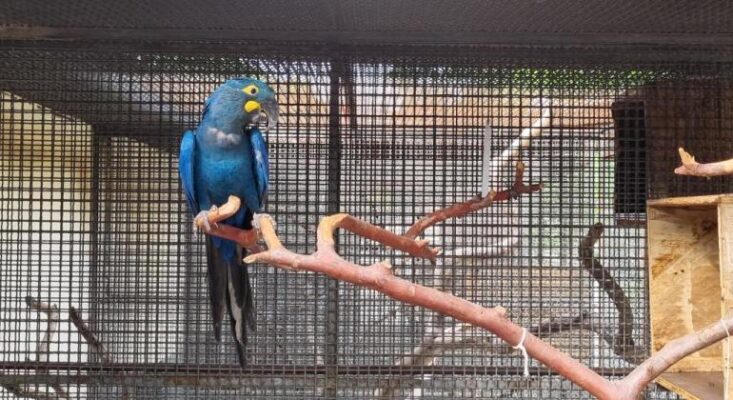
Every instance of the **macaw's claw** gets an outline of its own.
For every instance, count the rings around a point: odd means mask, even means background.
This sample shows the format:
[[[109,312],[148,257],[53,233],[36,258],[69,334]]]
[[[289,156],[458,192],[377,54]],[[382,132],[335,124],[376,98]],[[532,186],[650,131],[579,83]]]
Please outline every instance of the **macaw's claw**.
[[[210,213],[215,210],[213,206],[211,210],[202,210],[195,216],[194,221],[194,231],[201,230],[205,232],[205,233],[209,233],[211,231],[212,225],[216,226],[216,223],[211,224],[209,217]]]

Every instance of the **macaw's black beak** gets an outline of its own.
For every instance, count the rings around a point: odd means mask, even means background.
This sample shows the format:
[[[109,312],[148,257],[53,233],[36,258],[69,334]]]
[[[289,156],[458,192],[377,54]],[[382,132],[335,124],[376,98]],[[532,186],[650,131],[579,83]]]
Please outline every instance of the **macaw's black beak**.
[[[278,109],[278,105],[276,100],[272,99],[261,103],[260,116],[257,121],[258,125],[265,131],[273,128],[277,125],[279,113]]]

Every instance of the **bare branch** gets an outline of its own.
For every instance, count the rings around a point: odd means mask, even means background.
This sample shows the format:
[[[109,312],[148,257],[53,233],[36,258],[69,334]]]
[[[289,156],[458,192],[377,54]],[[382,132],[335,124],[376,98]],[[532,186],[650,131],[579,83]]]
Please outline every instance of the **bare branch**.
[[[72,306],[69,310],[69,319],[77,329],[79,333],[85,340],[89,346],[89,347],[99,358],[102,362],[107,363],[112,361],[103,345],[90,329],[88,327],[76,309]]]
[[[36,361],[39,365],[37,370],[43,370],[42,364],[47,363],[49,359],[50,346],[56,333],[57,327],[60,320],[58,307],[54,304],[45,303],[30,296],[26,296],[25,301],[28,307],[40,314],[46,314],[47,318],[46,329],[43,336],[38,341],[36,347]],[[4,385],[3,387],[17,396],[23,398],[40,399],[44,400],[49,399],[69,399],[69,395],[64,388],[57,384],[49,385],[53,390],[55,394],[51,395],[32,388],[21,385]]]
[[[507,166],[512,158],[519,158],[521,150],[527,147],[532,140],[540,136],[547,131],[545,128],[549,127],[551,122],[551,103],[549,99],[539,98],[539,105],[543,110],[541,115],[528,127],[524,128],[516,138],[496,157],[490,160],[484,168],[483,173],[487,176],[497,176],[499,170]],[[484,129],[491,129],[491,126],[488,122]]]
[[[644,352],[636,348],[632,337],[633,317],[631,305],[623,290],[608,270],[593,255],[593,247],[603,234],[604,226],[598,223],[590,227],[587,234],[579,245],[579,257],[584,268],[599,285],[613,302],[618,312],[618,330],[616,335],[608,335],[599,327],[593,325],[589,319],[589,313],[584,313],[576,317],[563,317],[554,319],[529,328],[528,331],[540,338],[546,338],[562,332],[577,330],[587,330],[595,333],[611,347],[614,353],[631,363],[636,364],[641,361],[639,358]],[[439,336],[429,333],[420,345],[414,348],[411,354],[400,359],[396,365],[432,365],[436,358],[447,351],[471,345],[475,345],[483,339],[470,335],[457,333],[469,333],[473,327],[465,324],[458,324],[446,328]],[[374,393],[377,398],[393,397],[405,379],[395,379],[386,382]],[[436,271],[442,263],[438,260]],[[477,255],[484,255],[475,250]],[[466,249],[470,251],[479,249]]]
[[[635,368],[627,377],[617,383],[618,387],[623,389],[623,393],[627,396],[622,398],[634,399],[630,395],[640,393],[646,386],[674,364],[688,355],[710,346],[728,337],[728,332],[733,331],[733,316],[729,316],[715,322],[699,331],[695,332],[669,342],[661,349]]]
[[[452,218],[459,218],[469,213],[488,207],[494,202],[505,201],[518,198],[522,194],[535,192],[542,190],[542,185],[538,184],[524,185],[523,180],[525,165],[521,161],[516,164],[515,179],[513,186],[509,189],[498,192],[491,192],[485,197],[478,196],[471,200],[444,208],[431,213],[420,219],[411,226],[403,236],[412,239],[416,238],[429,227],[437,224]]]
[[[335,279],[374,289],[392,298],[405,303],[423,307],[452,317],[457,320],[489,330],[505,341],[513,345],[519,342],[523,334],[523,329],[510,321],[501,307],[486,308],[449,294],[409,282],[393,276],[390,265],[384,262],[365,267],[348,262],[335,253],[334,246],[333,233],[343,219],[341,213],[334,216],[324,218],[319,226],[317,252],[312,255],[300,255],[284,248],[275,233],[272,221],[268,217],[260,218],[259,223],[263,237],[268,247],[267,251],[251,255],[244,260],[248,263],[262,262],[276,266],[291,269],[323,273]],[[525,348],[530,356],[547,365],[587,390],[601,398],[608,399],[615,398],[616,388],[609,382],[587,367],[528,332],[524,342]]]
[[[613,303],[618,313],[618,327],[616,337],[607,337],[599,331],[595,331],[612,347],[614,353],[633,364],[640,362],[639,356],[645,352],[637,348],[632,337],[633,329],[633,311],[629,300],[625,293],[608,269],[601,264],[593,255],[593,247],[603,234],[604,226],[600,223],[596,223],[589,228],[588,232],[579,245],[578,252],[582,267],[595,279]]]
[[[591,330],[588,323],[590,316],[587,312],[582,312],[579,316],[573,317],[564,317],[556,318],[529,328],[528,331],[540,338],[547,338],[560,333],[581,329]]]
[[[113,361],[102,343],[91,330],[81,316],[81,315],[75,307],[71,306],[69,310],[69,320],[77,329],[79,333],[85,340],[90,348],[99,358],[103,363],[109,363]],[[127,386],[123,384],[122,388],[121,399],[126,400],[129,398],[129,390]]]
[[[412,283],[394,276],[388,263],[382,262],[367,266],[361,266],[345,260],[335,252],[334,230],[347,226],[355,232],[370,231],[370,237],[384,244],[400,249],[427,248],[427,244],[416,241],[410,245],[393,239],[399,236],[344,214],[336,214],[323,219],[317,229],[317,250],[314,254],[306,255],[294,253],[283,246],[275,231],[274,222],[269,216],[261,215],[256,220],[256,225],[267,246],[267,251],[249,255],[244,261],[248,263],[261,262],[285,269],[322,273],[334,279],[373,289],[403,303],[419,306],[453,318],[466,324],[486,329],[510,345],[516,345],[524,337],[523,343],[528,355],[583,388],[596,397],[603,400],[634,400],[639,397],[643,388],[681,358],[727,337],[726,331],[733,330],[733,316],[724,319],[700,331],[671,342],[639,366],[628,376],[620,381],[610,381],[600,376],[593,370],[547,343],[531,332],[525,334],[525,330],[508,319],[502,307],[487,308],[441,291]],[[463,213],[450,213],[448,217],[458,217],[476,209],[469,204],[462,208]],[[440,216],[414,230],[418,234],[425,228],[446,218]],[[567,323],[547,326],[553,328],[566,327]],[[523,192],[506,193],[506,199]],[[518,168],[520,181],[524,168]],[[495,194],[492,200],[496,201],[499,194]],[[230,215],[221,215],[223,220]]]
[[[431,366],[439,356],[450,350],[456,350],[470,346],[475,347],[483,347],[489,350],[496,350],[494,343],[483,336],[475,334],[478,327],[463,323],[457,323],[446,328],[437,334],[428,332],[420,345],[415,347],[409,355],[401,358],[395,365],[400,366]],[[540,338],[546,338],[564,332],[584,328],[589,315],[585,312],[574,318],[561,317],[527,328],[528,332],[533,334]],[[393,398],[408,377],[400,378],[384,381],[375,391],[374,398],[383,399]],[[504,354],[514,350],[507,344],[503,349]]]
[[[25,300],[26,303],[29,308],[39,313],[43,313],[47,315],[47,319],[46,330],[42,338],[38,341],[36,349],[36,358],[37,362],[42,363],[48,362],[51,341],[55,335],[58,323],[59,323],[59,311],[57,306],[52,304],[44,303],[28,295]]]
[[[459,323],[450,326],[436,335],[429,332],[424,338],[420,345],[416,346],[409,355],[401,358],[396,364],[398,366],[428,366],[433,364],[438,356],[450,349],[455,349],[479,343],[484,338],[470,334],[477,328],[468,324]],[[389,399],[394,397],[403,385],[405,379],[394,379],[383,382],[374,392],[374,397],[378,399]]]
[[[228,225],[223,224],[219,225],[218,223],[235,214],[240,207],[241,201],[237,196],[230,196],[225,204],[219,207],[213,206],[208,213],[208,225],[201,216],[197,216],[194,220],[194,226],[206,233],[206,234],[223,238],[239,244],[243,248],[247,249],[249,253],[256,253],[263,250],[257,243],[257,234],[255,230],[241,230]]]
[[[682,165],[673,170],[675,174],[680,175],[689,176],[708,177],[729,175],[733,175],[733,159],[711,163],[698,163],[692,155],[680,147],[678,150]]]
[[[271,265],[300,270],[323,273],[335,279],[374,289],[396,300],[433,310],[469,324],[484,328],[511,345],[518,343],[522,335],[522,329],[510,321],[500,307],[486,308],[451,295],[403,280],[392,275],[390,266],[383,262],[364,267],[348,262],[337,255],[333,249],[333,232],[338,226],[337,219],[326,217],[319,226],[318,251],[312,255],[302,255],[294,253],[282,247],[275,233],[271,219],[267,217],[260,220],[264,239],[268,246],[268,251],[246,257],[245,262],[263,262]],[[526,337],[524,344],[529,355],[578,385],[600,399],[636,400],[642,389],[667,368],[685,356],[717,342],[727,336],[723,325],[733,331],[733,317],[729,317],[701,331],[672,342],[641,365],[622,381],[612,382],[600,376],[591,369],[530,333]]]
[[[439,251],[428,246],[428,240],[413,240],[399,235],[346,214],[336,214],[329,217],[334,225],[338,223],[338,227],[348,230],[358,235],[371,239],[391,248],[403,251],[413,256],[434,261]],[[255,230],[245,231],[226,225],[219,225],[215,223],[230,218],[231,214],[221,212],[222,208],[215,214],[210,214],[209,223],[213,224],[207,234],[213,235],[234,241],[244,247],[248,246],[252,248],[254,243],[251,238],[256,236]],[[246,236],[235,231],[246,232]],[[226,209],[232,209],[228,202]],[[282,247],[278,240],[277,247]],[[254,254],[262,251],[250,252]]]

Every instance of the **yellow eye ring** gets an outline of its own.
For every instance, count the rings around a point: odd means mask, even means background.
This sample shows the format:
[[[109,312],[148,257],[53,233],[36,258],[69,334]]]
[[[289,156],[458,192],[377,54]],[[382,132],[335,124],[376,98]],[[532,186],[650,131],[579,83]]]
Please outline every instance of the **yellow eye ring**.
[[[255,95],[258,91],[258,89],[256,85],[252,84],[247,86],[241,91],[249,95]]]

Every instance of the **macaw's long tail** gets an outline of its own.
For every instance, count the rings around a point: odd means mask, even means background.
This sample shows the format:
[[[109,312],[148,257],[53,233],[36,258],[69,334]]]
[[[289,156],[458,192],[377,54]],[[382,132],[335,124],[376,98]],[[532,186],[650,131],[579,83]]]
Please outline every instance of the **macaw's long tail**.
[[[227,257],[222,254],[222,249],[216,247],[211,238],[207,237],[206,244],[208,275],[214,334],[217,341],[221,341],[221,329],[225,303],[230,317],[232,333],[235,339],[239,362],[242,367],[246,365],[245,348],[247,341],[247,330],[255,330],[255,318],[251,288],[246,266],[242,262],[244,250],[237,248],[233,257]],[[229,243],[221,243],[220,246],[234,245]]]

